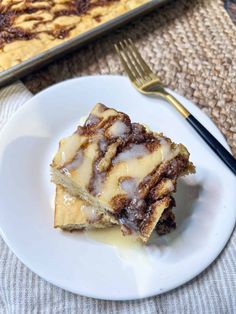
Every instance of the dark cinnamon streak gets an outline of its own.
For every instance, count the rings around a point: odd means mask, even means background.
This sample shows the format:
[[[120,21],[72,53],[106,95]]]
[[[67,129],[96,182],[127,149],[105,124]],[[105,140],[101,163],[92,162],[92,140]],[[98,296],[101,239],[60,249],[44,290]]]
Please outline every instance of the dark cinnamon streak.
[[[106,149],[103,151],[99,149],[97,159],[94,161],[91,179],[88,188],[89,192],[96,197],[97,195],[97,180],[104,180],[108,172],[113,166],[113,159],[120,153],[130,149],[133,144],[143,144],[150,153],[160,145],[159,139],[151,132],[147,132],[145,128],[140,123],[131,123],[130,119],[125,113],[119,113],[115,116],[111,116],[103,121],[93,114],[90,114],[84,126],[80,126],[77,131],[80,135],[89,136],[97,135],[99,129],[101,139],[104,143]],[[112,207],[115,211],[114,216],[120,223],[126,227],[128,233],[129,229],[141,232],[152,211],[152,205],[156,202],[160,202],[169,197],[169,206],[165,213],[166,218],[168,215],[169,228],[174,228],[175,224],[174,220],[174,216],[171,210],[175,203],[173,198],[168,195],[171,193],[167,190],[165,195],[157,196],[154,190],[162,179],[167,179],[172,180],[174,186],[178,177],[186,168],[188,164],[188,156],[181,155],[160,165],[145,177],[143,181],[139,184],[137,194],[132,200],[126,196],[122,195],[116,195],[112,200]],[[109,168],[102,172],[98,172],[98,164],[104,156],[108,147],[114,142],[118,144],[117,150],[110,163]],[[108,132],[109,128],[117,121],[121,121],[128,127],[124,137],[117,136],[111,137]],[[159,226],[160,230],[159,233],[165,233],[164,229],[168,227],[160,222]],[[100,110],[105,111],[109,108],[101,105]],[[88,142],[79,148],[86,149]],[[126,178],[122,177],[120,181],[133,178]],[[166,137],[164,141],[170,141]]]
[[[149,185],[147,195],[143,198],[138,199],[134,199],[130,202],[124,205],[123,209],[120,212],[118,217],[120,222],[130,227],[135,230],[142,229],[142,226],[145,225],[145,218],[149,219],[148,218],[147,209],[148,207],[151,212],[151,205],[156,201],[160,201],[167,196],[162,195],[160,199],[156,199]],[[162,165],[157,168],[157,172],[158,174],[155,179],[155,185],[159,182],[164,178],[174,179],[176,180],[181,172],[183,172],[188,162],[188,159],[182,156],[181,156],[169,161]],[[174,208],[175,203],[172,197],[168,210],[170,211],[173,206]]]
[[[34,13],[41,11],[49,11],[55,5],[52,0],[47,1],[47,5],[43,5],[36,7],[31,7],[31,4],[41,1],[35,0],[30,0],[25,3],[23,7],[19,8],[14,8],[14,5],[20,3],[12,1],[12,3],[8,5],[0,5],[0,48],[4,48],[4,44],[11,42],[15,40],[29,40],[37,37],[41,33],[45,33],[49,34],[54,38],[63,39],[69,36],[71,30],[75,28],[75,26],[71,26],[67,27],[58,25],[58,29],[55,31],[51,31],[45,30],[38,32],[33,29],[24,29],[19,27],[15,27],[14,24],[15,19],[19,16],[27,14],[30,16],[24,21],[38,20],[37,25],[42,24],[47,24],[48,22],[43,21],[41,17],[35,16],[34,18]],[[108,5],[111,3],[119,1],[120,0],[99,0],[92,2],[89,0],[75,0],[73,1],[65,1],[66,9],[60,10],[53,13],[52,19],[50,22],[61,16],[78,16],[88,14],[90,10],[94,8]],[[94,19],[98,22],[100,22],[100,16],[95,16]]]

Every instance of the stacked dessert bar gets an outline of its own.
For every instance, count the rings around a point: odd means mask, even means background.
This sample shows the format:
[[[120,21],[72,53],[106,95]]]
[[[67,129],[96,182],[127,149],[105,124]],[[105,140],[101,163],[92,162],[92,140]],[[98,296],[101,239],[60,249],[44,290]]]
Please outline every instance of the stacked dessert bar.
[[[172,194],[176,191],[177,178],[196,171],[193,165],[189,160],[189,153],[183,144],[176,144],[161,134],[149,131],[142,125],[138,123],[132,123],[128,115],[98,103],[91,112],[83,126],[79,126],[75,133],[60,141],[59,148],[51,165],[53,182],[57,185],[55,216],[55,226],[67,230],[107,227],[115,224],[119,224],[124,235],[134,233],[146,243],[154,229],[160,234],[165,234],[175,227],[175,217],[171,209],[176,205]]]

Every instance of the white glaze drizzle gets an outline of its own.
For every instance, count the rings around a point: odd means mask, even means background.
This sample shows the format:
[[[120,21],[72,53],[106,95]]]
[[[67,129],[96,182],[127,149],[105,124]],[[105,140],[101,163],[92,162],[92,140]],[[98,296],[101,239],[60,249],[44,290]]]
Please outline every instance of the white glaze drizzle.
[[[96,221],[98,218],[96,210],[91,206],[83,205],[82,205],[80,209],[81,210],[81,214],[82,212],[86,218],[91,222]]]
[[[76,197],[69,195],[71,194],[65,193],[63,199],[64,199],[63,203],[64,201],[64,205],[69,206],[75,203],[76,201]]]
[[[127,193],[128,198],[132,199],[136,197],[137,195],[137,181],[133,178],[134,179],[130,178],[128,178],[124,180],[120,183],[121,188]]]
[[[125,136],[128,130],[129,130],[126,124],[123,122],[119,120],[117,120],[108,130],[109,135],[112,137],[121,137]]]
[[[148,154],[149,152],[145,146],[146,145],[140,144],[135,144],[131,146],[130,149],[128,149],[124,151],[117,155],[117,156],[113,161],[114,164],[122,161],[126,161],[131,159],[144,157],[144,156]]]

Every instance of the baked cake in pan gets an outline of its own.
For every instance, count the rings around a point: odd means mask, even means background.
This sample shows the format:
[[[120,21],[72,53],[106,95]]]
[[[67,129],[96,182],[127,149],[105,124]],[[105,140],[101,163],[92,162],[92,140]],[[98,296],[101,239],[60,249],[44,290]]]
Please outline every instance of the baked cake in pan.
[[[122,231],[126,234],[135,232],[144,242],[148,240],[153,230],[158,226],[159,234],[165,233],[165,221],[169,221],[169,228],[174,227],[174,216],[171,210],[175,204],[172,194],[176,189],[176,182],[179,177],[194,172],[194,166],[189,160],[189,151],[181,144],[176,144],[161,134],[149,131],[139,123],[132,123],[127,115],[100,104],[96,104],[83,126],[79,126],[75,133],[60,142],[59,149],[53,160],[51,167],[52,171],[52,180],[63,187],[71,195],[78,197],[90,204],[97,211],[109,215],[111,220],[121,225]]]
[[[113,19],[149,1],[146,0],[47,0],[2,0],[0,3],[0,71],[5,70],[17,64],[66,41],[82,33],[90,30],[103,23]]]

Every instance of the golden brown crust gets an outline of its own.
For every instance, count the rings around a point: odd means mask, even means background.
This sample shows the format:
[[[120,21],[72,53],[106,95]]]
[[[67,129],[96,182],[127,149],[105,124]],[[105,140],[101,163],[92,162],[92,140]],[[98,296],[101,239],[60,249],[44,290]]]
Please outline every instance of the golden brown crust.
[[[167,196],[163,198],[159,200],[158,200],[150,206],[150,212],[142,223],[140,232],[142,240],[145,242],[148,240],[157,223],[161,217],[164,211],[169,207],[172,200],[172,198],[168,196]]]

